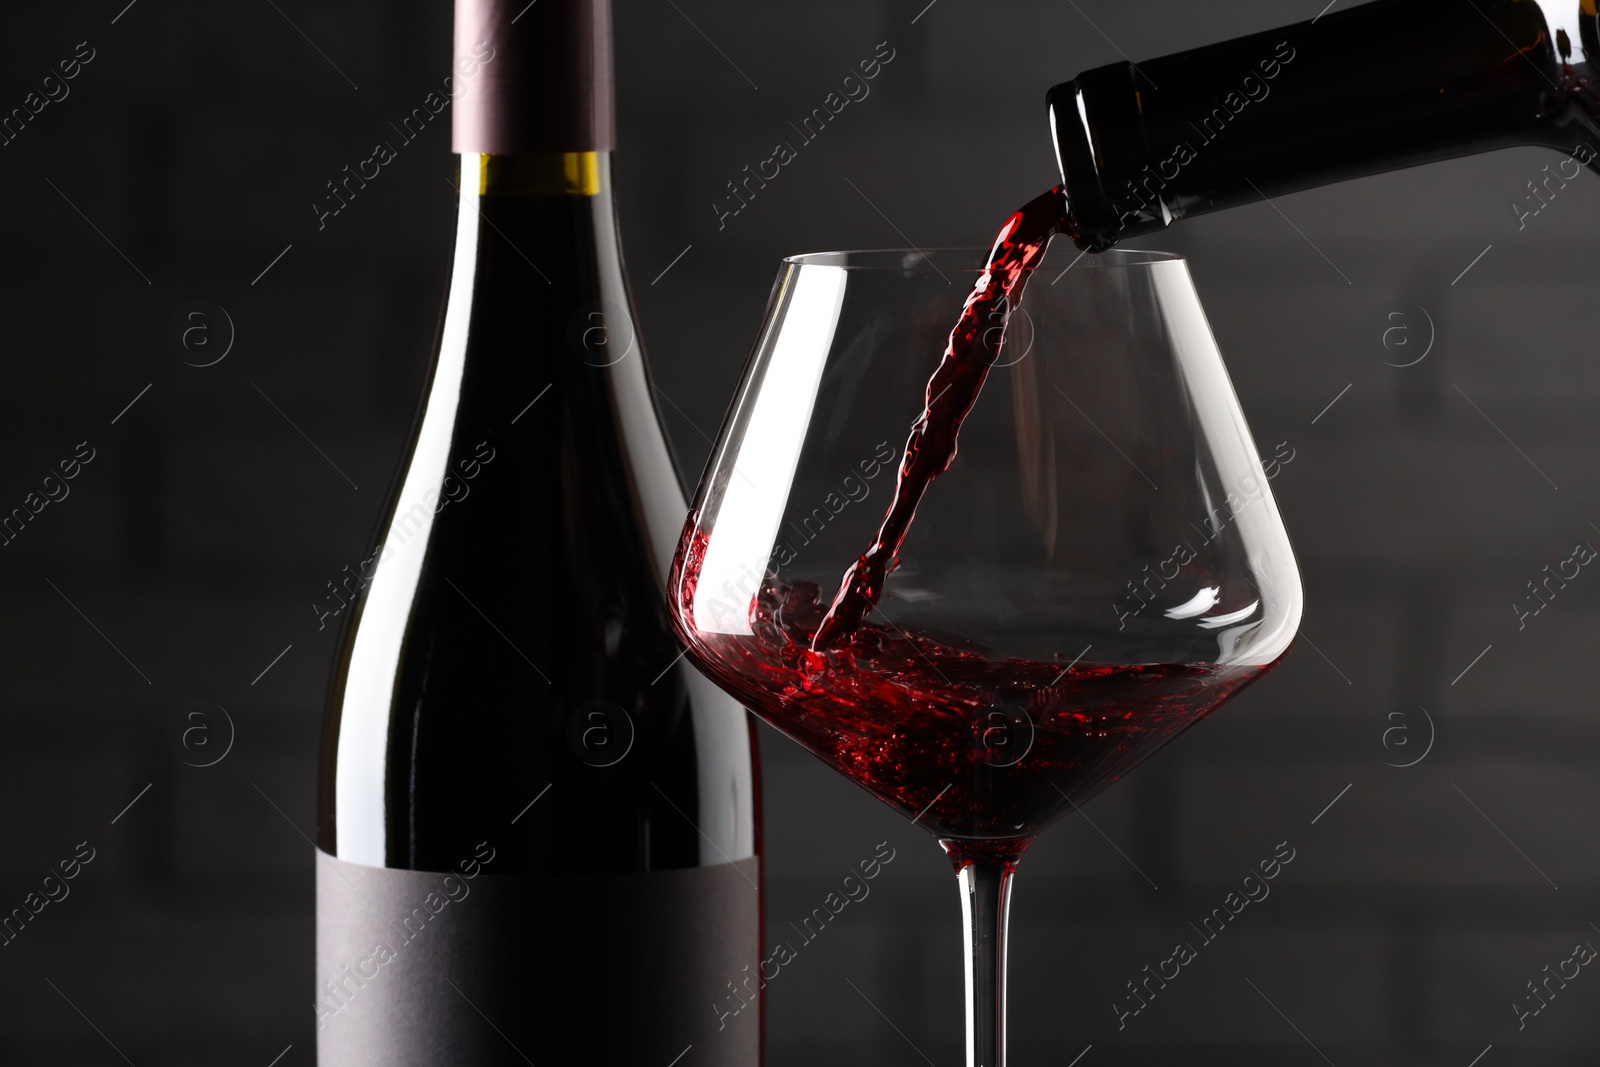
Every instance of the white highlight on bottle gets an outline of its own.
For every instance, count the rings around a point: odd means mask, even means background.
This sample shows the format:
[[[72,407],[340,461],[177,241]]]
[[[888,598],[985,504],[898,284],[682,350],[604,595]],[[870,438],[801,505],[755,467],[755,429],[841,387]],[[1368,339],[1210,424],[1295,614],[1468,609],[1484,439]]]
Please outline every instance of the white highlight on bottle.
[[[385,790],[390,705],[397,681],[404,628],[408,625],[442,482],[447,474],[465,357],[477,262],[478,158],[464,153],[454,266],[439,355],[425,414],[392,523],[383,540],[385,548],[369,587],[359,635],[353,646],[343,697],[338,738],[335,803],[338,816],[338,857],[343,860],[378,867],[385,866]]]

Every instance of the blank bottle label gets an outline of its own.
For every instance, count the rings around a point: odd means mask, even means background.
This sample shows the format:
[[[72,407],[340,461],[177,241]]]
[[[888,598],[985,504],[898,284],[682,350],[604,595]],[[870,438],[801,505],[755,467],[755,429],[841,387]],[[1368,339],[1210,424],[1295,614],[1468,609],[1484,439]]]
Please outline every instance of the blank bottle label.
[[[317,868],[318,1056],[320,1067],[436,1067],[440,1064],[505,1067],[577,1062],[667,1064],[691,1046],[694,1067],[752,1067],[759,1062],[759,1005],[735,1014],[722,1010],[734,984],[759,967],[759,861],[641,874],[553,877],[492,874],[493,862],[465,864],[452,874],[375,868],[341,861],[319,851]]]

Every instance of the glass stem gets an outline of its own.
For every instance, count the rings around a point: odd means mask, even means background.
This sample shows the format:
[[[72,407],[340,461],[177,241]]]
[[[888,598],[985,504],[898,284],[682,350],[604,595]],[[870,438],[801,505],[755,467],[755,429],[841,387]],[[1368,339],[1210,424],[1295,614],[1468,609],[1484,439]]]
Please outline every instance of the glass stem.
[[[968,860],[958,871],[962,896],[963,920],[968,948],[965,977],[966,1003],[967,1067],[1004,1067],[1006,1058],[1006,977],[1007,927],[1011,879],[1017,866],[1012,858],[985,857]]]

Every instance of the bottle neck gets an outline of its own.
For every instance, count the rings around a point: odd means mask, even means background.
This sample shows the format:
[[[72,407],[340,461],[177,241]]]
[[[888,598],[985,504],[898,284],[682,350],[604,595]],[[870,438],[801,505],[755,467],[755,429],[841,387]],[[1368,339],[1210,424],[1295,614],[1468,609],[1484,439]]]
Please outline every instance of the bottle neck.
[[[1101,67],[1053,88],[1048,97],[1052,130],[1069,200],[1084,247],[1103,248],[1127,237],[1160,230],[1172,221],[1336,181],[1516,145],[1545,145],[1571,152],[1600,141],[1596,92],[1600,43],[1594,14],[1582,14],[1578,0],[1379,0],[1298,24],[1154,60]],[[1595,152],[1585,150],[1580,161],[1595,165]]]
[[[451,286],[451,307],[460,307],[457,319],[446,316],[447,335],[454,321],[465,336],[473,322],[479,340],[473,374],[493,376],[532,369],[531,397],[549,383],[551,392],[539,401],[541,411],[573,405],[572,424],[591,439],[616,433],[628,472],[627,482],[654,553],[655,578],[664,589],[686,509],[679,476],[666,443],[625,276],[612,189],[609,151],[509,154],[461,153],[455,273]]]

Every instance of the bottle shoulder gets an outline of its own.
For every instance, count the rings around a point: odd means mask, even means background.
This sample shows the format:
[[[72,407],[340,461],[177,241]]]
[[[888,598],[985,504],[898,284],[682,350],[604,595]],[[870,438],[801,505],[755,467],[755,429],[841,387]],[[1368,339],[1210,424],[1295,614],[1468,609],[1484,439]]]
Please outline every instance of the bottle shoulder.
[[[743,710],[683,664],[665,612],[663,582],[685,509],[656,415],[621,275],[589,246],[560,277],[482,250],[494,229],[475,225],[461,237],[435,363],[407,457],[362,581],[331,695],[325,739],[321,823],[324,847],[358,863],[419,866],[446,861],[476,827],[511,833],[509,855],[530,866],[552,849],[628,870],[694,866],[753,854],[753,755]],[[512,818],[545,788],[550,794],[512,828]]]

